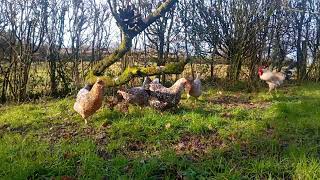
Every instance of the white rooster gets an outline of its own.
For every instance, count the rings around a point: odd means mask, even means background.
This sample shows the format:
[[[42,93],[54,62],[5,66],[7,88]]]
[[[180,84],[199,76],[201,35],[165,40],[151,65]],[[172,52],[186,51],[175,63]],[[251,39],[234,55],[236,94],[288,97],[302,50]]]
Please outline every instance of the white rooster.
[[[259,67],[258,72],[260,79],[264,81],[268,84],[269,88],[269,92],[270,94],[272,90],[275,90],[276,92],[276,88],[283,84],[283,81],[288,78],[289,74],[288,73],[272,71],[268,70],[267,67],[263,66],[265,67]],[[288,72],[287,70],[286,72]]]

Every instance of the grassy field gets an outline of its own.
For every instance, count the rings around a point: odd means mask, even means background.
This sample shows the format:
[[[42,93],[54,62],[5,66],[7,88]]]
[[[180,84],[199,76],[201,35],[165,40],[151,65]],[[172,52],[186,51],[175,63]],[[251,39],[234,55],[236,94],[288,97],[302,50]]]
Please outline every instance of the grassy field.
[[[260,93],[249,93],[219,90],[212,87],[206,89],[204,95],[197,101],[183,99],[178,109],[161,113],[148,108],[130,107],[130,111],[126,114],[116,111],[111,111],[104,107],[92,118],[86,127],[84,121],[72,109],[73,99],[56,100],[34,104],[8,105],[0,108],[0,179],[104,179],[178,179],[182,178],[189,179],[251,179],[255,178],[262,179],[316,179],[320,178],[320,84],[305,84],[298,86],[289,85],[272,95],[266,95],[267,89],[262,89]]]

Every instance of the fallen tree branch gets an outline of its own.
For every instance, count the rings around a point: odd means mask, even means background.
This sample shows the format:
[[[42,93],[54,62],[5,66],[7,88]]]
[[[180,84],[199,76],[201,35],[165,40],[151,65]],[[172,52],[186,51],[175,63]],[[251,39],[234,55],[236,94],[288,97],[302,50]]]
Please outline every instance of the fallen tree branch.
[[[167,74],[181,74],[183,71],[185,66],[189,61],[189,59],[186,60],[181,62],[171,63],[164,66],[159,66],[139,67],[129,67],[125,69],[125,70],[118,78],[114,79],[110,77],[106,76],[101,78],[105,81],[106,87],[113,87],[122,85],[127,83],[131,80],[136,77],[142,77],[158,75]],[[93,73],[89,73],[92,75],[89,75],[87,81],[89,84],[93,84],[96,80],[97,78]]]

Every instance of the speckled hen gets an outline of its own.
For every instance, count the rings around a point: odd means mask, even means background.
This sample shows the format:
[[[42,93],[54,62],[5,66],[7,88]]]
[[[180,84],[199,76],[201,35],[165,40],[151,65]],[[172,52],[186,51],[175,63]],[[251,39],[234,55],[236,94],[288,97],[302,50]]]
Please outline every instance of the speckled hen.
[[[149,88],[151,98],[150,99],[150,106],[160,110],[164,110],[173,107],[177,106],[180,101],[181,97],[181,95],[186,85],[191,83],[185,78],[182,78],[177,81],[170,87],[168,88],[159,83],[150,83]]]
[[[135,104],[136,105],[143,106],[147,106],[148,104],[149,95],[146,90],[147,89],[149,88],[149,83],[150,85],[151,79],[148,77],[147,76],[144,80],[143,85],[140,87],[134,87],[127,90],[118,90],[117,93],[124,99],[125,103]]]

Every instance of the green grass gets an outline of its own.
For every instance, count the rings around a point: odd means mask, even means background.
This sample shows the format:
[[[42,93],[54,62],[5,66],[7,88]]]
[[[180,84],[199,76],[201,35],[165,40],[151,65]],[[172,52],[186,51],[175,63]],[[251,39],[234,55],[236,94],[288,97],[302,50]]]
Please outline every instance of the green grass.
[[[117,111],[111,111],[104,107],[90,119],[89,125],[85,126],[83,120],[72,109],[73,99],[67,99],[44,102],[40,102],[36,104],[8,105],[0,108],[0,179],[45,179],[50,178],[63,179],[67,177],[79,179],[100,179],[104,178],[117,179],[174,179],[179,178],[196,179],[320,179],[320,85],[311,83],[298,86],[291,86],[283,87],[277,94],[269,95],[265,93],[266,89],[258,93],[246,93],[239,91],[220,91],[212,87],[206,88],[203,96],[197,101],[183,99],[178,109],[161,113],[149,108],[130,107],[129,113],[125,114]]]

